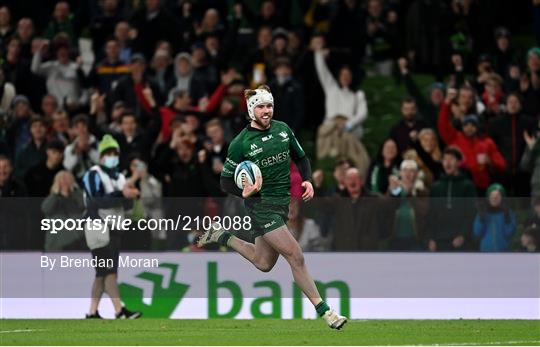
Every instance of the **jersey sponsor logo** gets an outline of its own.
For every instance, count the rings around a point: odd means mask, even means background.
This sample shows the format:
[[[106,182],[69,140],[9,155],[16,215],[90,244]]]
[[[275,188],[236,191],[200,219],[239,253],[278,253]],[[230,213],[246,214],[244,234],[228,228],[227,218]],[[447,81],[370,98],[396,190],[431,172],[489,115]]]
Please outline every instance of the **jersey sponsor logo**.
[[[248,153],[249,154],[247,155],[252,157],[258,154],[263,152],[263,148],[257,148],[257,146],[255,146],[255,149]],[[251,146],[252,150],[254,148],[253,145]]]
[[[270,156],[260,160],[260,166],[263,167],[267,167],[272,166],[276,164],[281,163],[288,160],[289,158],[289,150],[282,152],[272,156]]]
[[[273,138],[273,136],[274,135],[270,134],[269,135],[262,137],[262,142],[265,142]]]
[[[264,228],[268,228],[276,223],[276,221],[274,220],[268,223],[264,224]]]

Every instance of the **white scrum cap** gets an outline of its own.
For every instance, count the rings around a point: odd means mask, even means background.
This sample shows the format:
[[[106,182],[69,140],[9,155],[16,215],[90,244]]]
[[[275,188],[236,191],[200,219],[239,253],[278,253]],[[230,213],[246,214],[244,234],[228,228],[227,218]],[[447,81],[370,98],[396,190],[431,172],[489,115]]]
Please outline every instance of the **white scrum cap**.
[[[247,103],[248,112],[250,119],[255,119],[255,114],[254,110],[256,106],[263,104],[274,104],[274,100],[272,94],[265,89],[259,88],[252,90],[256,93],[246,99]]]

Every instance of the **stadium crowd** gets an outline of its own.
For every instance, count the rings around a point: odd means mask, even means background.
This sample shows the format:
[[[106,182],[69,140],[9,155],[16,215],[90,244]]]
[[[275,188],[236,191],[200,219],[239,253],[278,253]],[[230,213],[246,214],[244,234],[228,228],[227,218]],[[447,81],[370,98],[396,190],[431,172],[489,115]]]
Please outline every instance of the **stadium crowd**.
[[[1,249],[79,249],[85,245],[81,233],[43,235],[35,225],[21,228],[30,212],[10,197],[32,197],[39,202],[34,217],[65,218],[83,215],[83,176],[100,159],[99,142],[110,134],[120,147],[120,169],[138,183],[131,218],[157,217],[170,214],[161,198],[197,198],[181,207],[206,214],[237,213],[238,200],[224,195],[218,185],[229,142],[247,123],[244,89],[267,83],[275,96],[274,119],[285,121],[305,142],[314,142],[313,178],[317,199],[311,204],[301,204],[300,174],[292,166],[289,227],[305,251],[373,251],[377,250],[428,251],[539,251],[540,233],[540,54],[540,2],[464,0],[433,1],[417,0],[147,0],[23,1],[0,1],[0,208]],[[365,120],[381,116],[370,113],[370,100],[362,89],[361,79],[388,75],[403,83],[409,95],[400,102],[401,119],[388,130],[378,153],[368,153],[364,145]],[[179,249],[199,251],[193,242],[195,235],[158,232],[124,238],[122,249]],[[426,94],[413,76],[417,73],[432,75],[436,79]],[[511,30],[522,31],[526,17],[525,34],[535,45],[517,45]],[[330,158],[334,170],[323,169],[317,163]]]

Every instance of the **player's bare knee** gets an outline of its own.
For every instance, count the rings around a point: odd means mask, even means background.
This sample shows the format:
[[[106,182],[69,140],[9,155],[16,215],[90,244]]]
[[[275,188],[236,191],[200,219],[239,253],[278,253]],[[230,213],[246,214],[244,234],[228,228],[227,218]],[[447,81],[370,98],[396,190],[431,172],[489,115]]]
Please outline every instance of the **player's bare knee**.
[[[268,263],[262,263],[264,264],[259,264],[257,267],[259,270],[266,273],[271,271],[274,266],[274,264]]]
[[[259,259],[255,262],[255,266],[261,271],[264,272],[268,272],[272,270],[277,260],[277,257],[272,259],[267,259],[263,258]]]

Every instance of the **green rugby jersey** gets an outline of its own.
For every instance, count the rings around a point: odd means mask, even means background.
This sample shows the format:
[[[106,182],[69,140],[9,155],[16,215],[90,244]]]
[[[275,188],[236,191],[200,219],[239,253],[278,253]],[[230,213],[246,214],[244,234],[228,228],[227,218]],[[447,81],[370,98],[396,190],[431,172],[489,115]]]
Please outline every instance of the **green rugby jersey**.
[[[291,158],[295,161],[305,156],[305,152],[297,140],[293,132],[286,123],[275,120],[271,120],[271,124],[269,128],[265,130],[256,129],[249,125],[238,134],[229,145],[227,157],[221,175],[224,177],[233,177],[236,168],[238,164],[245,160],[249,160],[258,165],[262,172],[263,182],[260,194],[262,200],[270,200],[274,203],[281,203],[288,204],[290,199],[290,162]]]

